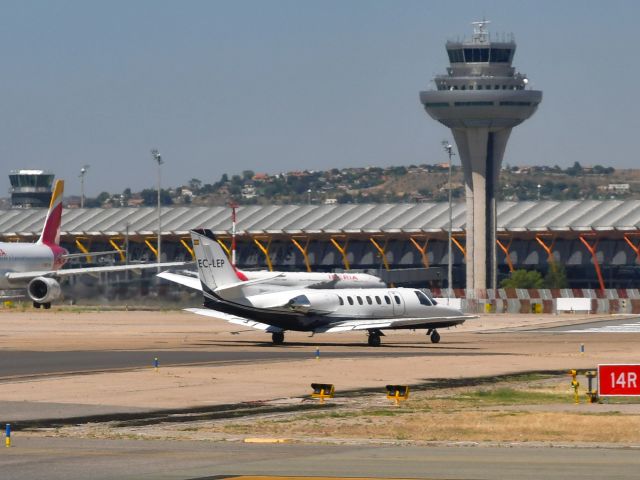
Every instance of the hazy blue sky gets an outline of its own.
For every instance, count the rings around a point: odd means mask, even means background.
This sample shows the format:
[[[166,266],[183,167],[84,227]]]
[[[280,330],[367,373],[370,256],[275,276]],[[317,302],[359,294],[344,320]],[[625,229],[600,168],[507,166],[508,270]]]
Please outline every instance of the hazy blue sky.
[[[518,47],[513,65],[529,76],[533,88],[543,90],[543,101],[535,116],[513,131],[504,160],[511,165],[597,163],[619,167],[639,167],[636,137],[640,136],[638,86],[640,75],[638,52],[639,1],[502,1],[248,0],[208,1],[108,0],[0,1],[0,42],[1,76],[0,153],[4,193],[8,188],[8,170],[25,167],[49,169],[67,181],[67,194],[80,193],[78,173],[83,164],[91,164],[86,183],[88,195],[130,187],[136,190],[155,185],[156,171],[149,150],[156,146],[164,156],[163,184],[176,186],[196,177],[208,183],[246,169],[271,173],[299,169],[432,163],[445,160],[439,141],[450,136],[447,129],[428,117],[418,101],[418,91],[432,87],[431,79],[448,66],[444,41],[471,34],[471,21],[487,17],[492,33],[514,33]]]

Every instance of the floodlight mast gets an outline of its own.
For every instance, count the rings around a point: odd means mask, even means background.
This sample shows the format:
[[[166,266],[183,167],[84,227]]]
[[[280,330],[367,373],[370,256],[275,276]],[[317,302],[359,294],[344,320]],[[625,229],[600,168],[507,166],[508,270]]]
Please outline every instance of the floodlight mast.
[[[452,156],[456,154],[452,152],[453,147],[446,139],[441,142],[445,151],[448,155],[448,213],[449,217],[448,232],[448,259],[447,282],[448,297],[449,301],[453,297],[452,280],[452,264],[453,266],[452,251]]]
[[[164,163],[160,154],[157,149],[152,149],[151,152],[153,158],[157,163],[158,167],[157,176],[157,222],[158,226],[157,239],[157,263],[161,263],[161,195],[161,165]]]
[[[89,164],[83,166],[80,170],[80,172],[79,176],[81,181],[81,191],[80,204],[80,208],[84,208],[85,198],[85,190],[84,186],[85,176],[90,166]]]

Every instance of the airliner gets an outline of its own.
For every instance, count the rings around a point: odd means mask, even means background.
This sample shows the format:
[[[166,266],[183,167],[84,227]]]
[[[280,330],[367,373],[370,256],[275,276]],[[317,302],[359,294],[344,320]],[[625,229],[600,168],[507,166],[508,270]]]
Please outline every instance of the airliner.
[[[161,268],[185,265],[185,262],[176,262],[95,267],[68,269],[61,269],[68,259],[88,254],[71,254],[65,249],[59,245],[62,210],[62,200],[64,185],[63,180],[57,180],[55,184],[46,218],[41,235],[36,243],[28,243],[20,242],[12,243],[0,242],[0,290],[26,288],[26,293],[32,301],[35,308],[49,309],[52,302],[61,296],[61,289],[59,279],[63,277],[88,273],[97,273],[150,268]]]
[[[466,315],[459,310],[439,305],[421,290],[405,288],[338,289],[326,290],[303,288],[294,288],[273,292],[252,294],[248,287],[270,281],[280,274],[251,280],[239,280],[235,270],[211,230],[191,230],[192,240],[205,308],[191,308],[186,311],[219,319],[271,333],[273,344],[283,344],[286,331],[306,331],[314,333],[327,333],[351,331],[365,331],[368,336],[368,346],[378,347],[384,330],[397,329],[426,329],[433,343],[439,343],[440,337],[437,328],[445,328],[461,324],[474,316]]]
[[[330,289],[347,288],[386,288],[384,281],[378,277],[364,273],[333,273],[311,272],[274,272],[261,270],[257,271],[235,269],[239,281],[265,280],[250,286],[252,294],[271,292],[294,288]],[[165,272],[158,274],[160,278],[189,287],[196,290],[201,290],[201,284],[196,272],[184,271],[183,273]]]

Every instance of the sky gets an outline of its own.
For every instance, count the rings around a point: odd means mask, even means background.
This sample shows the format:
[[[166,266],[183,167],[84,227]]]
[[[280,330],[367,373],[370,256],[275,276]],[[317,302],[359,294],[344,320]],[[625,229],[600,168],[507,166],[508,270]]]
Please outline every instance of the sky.
[[[491,34],[514,33],[517,44],[514,66],[529,77],[531,88],[543,90],[543,100],[536,114],[512,132],[503,163],[513,165],[604,165],[618,168],[640,167],[636,137],[640,134],[637,43],[640,2],[616,0],[527,1],[325,0],[230,0],[226,1],[106,0],[0,0],[0,96],[0,156],[6,193],[9,169],[43,168],[66,180],[66,194],[80,194],[79,172],[83,165],[90,165],[85,184],[87,196],[155,187],[158,170],[149,150],[156,147],[163,157],[162,186],[179,186],[194,178],[213,184],[223,173],[238,174],[245,170],[272,173],[296,170],[437,163],[448,160],[439,142],[452,139],[450,132],[425,113],[418,99],[419,91],[434,88],[433,76],[444,73],[448,64],[444,42],[472,34],[471,21],[487,18]]]

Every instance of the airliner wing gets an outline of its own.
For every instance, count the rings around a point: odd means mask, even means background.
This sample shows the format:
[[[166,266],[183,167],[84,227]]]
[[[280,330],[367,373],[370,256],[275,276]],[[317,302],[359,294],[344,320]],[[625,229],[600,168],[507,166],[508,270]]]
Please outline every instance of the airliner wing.
[[[425,317],[407,318],[386,318],[337,321],[315,329],[314,332],[319,333],[343,332],[347,331],[384,329],[407,328],[435,328],[441,324],[460,324],[469,319],[476,318],[478,316],[468,315],[460,316]]]
[[[242,317],[225,313],[210,309],[198,308],[189,308],[184,311],[227,321],[230,323],[268,332],[282,332],[280,328],[259,322]]]
[[[103,256],[114,255],[121,253],[115,249],[110,251],[89,252],[85,253],[76,253],[66,254],[61,257],[67,259],[79,258],[86,257]]]
[[[137,264],[79,268],[54,270],[50,270],[23,272],[10,272],[6,273],[6,278],[10,281],[26,281],[36,277],[53,277],[57,278],[85,274],[125,271],[130,270],[137,270],[155,268],[166,268],[179,266],[183,266],[192,262],[167,262],[163,263],[159,263]]]

